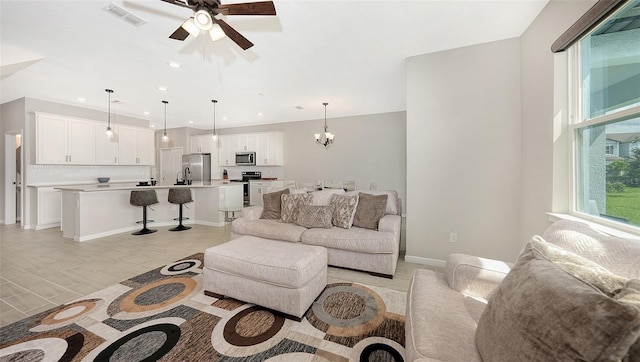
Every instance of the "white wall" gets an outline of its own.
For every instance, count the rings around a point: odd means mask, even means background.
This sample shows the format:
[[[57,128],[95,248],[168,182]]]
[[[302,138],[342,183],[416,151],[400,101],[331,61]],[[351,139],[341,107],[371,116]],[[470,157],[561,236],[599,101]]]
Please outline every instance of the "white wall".
[[[519,236],[521,177],[520,48],[518,38],[499,41],[408,58],[407,110],[407,260],[415,261],[445,260],[449,253],[460,252],[512,261],[519,251]],[[450,232],[457,232],[458,243],[449,243]]]
[[[551,44],[596,2],[595,0],[575,1],[554,1],[548,4],[521,37],[522,127],[522,164],[526,166],[522,168],[521,242],[526,242],[533,234],[541,234],[550,223],[544,212],[568,210],[552,210],[554,161],[553,148],[554,142],[560,142],[554,136],[554,91],[563,91],[567,88],[554,89],[554,55],[550,50]],[[561,178],[564,184],[562,188],[566,189],[567,177]],[[556,204],[567,204],[562,200],[556,200]],[[561,158],[566,156],[566,152],[562,152]],[[562,162],[566,166],[566,159]]]

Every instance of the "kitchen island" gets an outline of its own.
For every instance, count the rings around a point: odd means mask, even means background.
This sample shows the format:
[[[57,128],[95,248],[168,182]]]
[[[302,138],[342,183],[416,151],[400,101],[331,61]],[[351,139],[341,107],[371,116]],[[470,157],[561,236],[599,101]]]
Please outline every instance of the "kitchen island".
[[[193,202],[186,204],[183,210],[184,224],[200,224],[220,227],[225,225],[225,215],[218,210],[233,206],[243,206],[243,184],[224,181],[213,181],[211,182],[195,182],[191,185],[172,185],[138,186],[134,183],[115,183],[59,186],[55,188],[61,191],[61,227],[63,236],[80,242],[124,232],[134,231],[142,227],[135,222],[142,220],[142,208],[130,205],[129,201],[131,190],[156,190],[159,203],[148,208],[148,219],[155,222],[149,222],[149,226],[175,226],[178,222],[174,220],[178,215],[178,206],[167,201],[169,188],[191,188]]]

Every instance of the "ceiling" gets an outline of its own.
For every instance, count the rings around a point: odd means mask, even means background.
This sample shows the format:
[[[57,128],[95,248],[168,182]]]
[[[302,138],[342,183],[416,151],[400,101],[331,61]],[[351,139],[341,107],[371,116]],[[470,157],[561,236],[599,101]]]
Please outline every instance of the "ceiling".
[[[162,100],[167,100],[167,128],[190,127],[211,129],[213,124],[213,99],[217,99],[216,124],[221,128],[324,118],[323,102],[328,102],[327,118],[406,110],[406,57],[520,36],[549,0],[460,1],[456,0],[426,1],[356,1],[274,0],[278,16],[226,16],[226,21],[256,45],[245,52],[227,37],[214,43],[204,35],[181,42],[167,38],[193,11],[158,0],[148,1],[113,0],[118,5],[146,20],[146,24],[137,27],[103,10],[111,1],[14,1],[0,0],[0,104],[22,97],[35,98],[106,111],[109,100],[105,88],[113,89],[111,112],[149,120],[151,124],[163,128],[164,114]],[[171,68],[168,62],[179,62],[182,68]],[[222,3],[245,2],[229,0]]]

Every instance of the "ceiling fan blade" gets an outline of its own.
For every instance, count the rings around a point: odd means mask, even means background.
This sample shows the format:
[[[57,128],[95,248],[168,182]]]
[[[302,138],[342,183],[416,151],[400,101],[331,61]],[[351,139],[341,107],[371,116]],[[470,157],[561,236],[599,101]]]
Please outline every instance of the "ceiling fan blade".
[[[169,3],[175,5],[191,9],[194,9],[194,6],[186,4],[186,3],[180,0],[161,0],[161,1]]]
[[[226,21],[219,19],[214,20],[219,24],[225,34],[239,46],[244,50],[245,50],[255,45],[247,39],[225,22]]]
[[[180,26],[171,34],[169,38],[177,40],[183,41],[190,35],[188,31],[186,30],[181,26]]]
[[[223,15],[277,15],[275,7],[273,1],[263,1],[261,2],[244,3],[228,4],[221,4],[214,10]]]

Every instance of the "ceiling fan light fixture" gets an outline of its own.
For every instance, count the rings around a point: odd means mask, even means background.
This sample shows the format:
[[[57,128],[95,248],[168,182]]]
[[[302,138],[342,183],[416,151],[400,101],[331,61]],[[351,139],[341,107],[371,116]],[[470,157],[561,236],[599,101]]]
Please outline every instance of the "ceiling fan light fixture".
[[[193,17],[190,17],[183,23],[181,27],[185,30],[192,36],[197,38],[200,32],[200,28],[196,24]]]
[[[207,31],[211,29],[213,25],[213,21],[208,11],[201,9],[196,12],[194,16],[195,25],[196,25],[202,30],[203,30]]]
[[[220,26],[216,23],[214,23],[209,31],[209,34],[212,41],[217,41],[225,37],[226,35]]]

